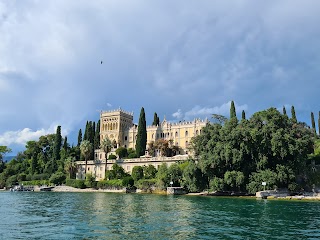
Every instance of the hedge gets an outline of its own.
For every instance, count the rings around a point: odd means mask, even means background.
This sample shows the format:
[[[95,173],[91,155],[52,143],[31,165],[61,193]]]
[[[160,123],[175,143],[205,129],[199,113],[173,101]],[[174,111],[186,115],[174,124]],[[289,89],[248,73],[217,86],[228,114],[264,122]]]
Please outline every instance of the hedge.
[[[156,179],[141,179],[136,182],[135,181],[135,185],[138,189],[147,190],[151,189],[155,186],[156,182]]]
[[[85,182],[84,180],[72,179],[66,179],[66,185],[71,187],[83,189],[86,188]]]
[[[118,190],[123,188],[123,181],[118,179],[113,179],[115,180],[103,180],[98,182],[97,184],[97,188],[104,189],[118,189]]]

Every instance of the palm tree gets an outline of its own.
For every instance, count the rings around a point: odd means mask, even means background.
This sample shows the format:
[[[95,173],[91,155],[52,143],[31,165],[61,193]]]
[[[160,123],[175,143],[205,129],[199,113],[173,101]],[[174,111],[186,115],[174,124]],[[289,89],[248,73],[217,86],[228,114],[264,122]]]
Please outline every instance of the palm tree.
[[[75,158],[73,157],[68,157],[65,162],[64,167],[65,171],[69,173],[69,178],[71,179],[74,174],[76,170],[76,166],[77,167],[75,162]]]
[[[92,149],[92,143],[91,143],[87,140],[85,140],[81,142],[80,146],[80,150],[83,155],[85,159],[85,174],[86,176],[87,168],[87,160],[90,158]]]
[[[104,138],[100,144],[101,149],[104,151],[105,155],[105,174],[107,170],[107,154],[111,151],[112,145],[111,140],[107,137],[105,138]]]

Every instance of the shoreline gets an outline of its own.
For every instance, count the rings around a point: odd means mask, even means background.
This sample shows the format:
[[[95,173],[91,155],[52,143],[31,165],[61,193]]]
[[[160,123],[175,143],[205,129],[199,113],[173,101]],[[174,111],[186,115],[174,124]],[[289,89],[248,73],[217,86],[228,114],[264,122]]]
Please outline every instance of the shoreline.
[[[260,200],[287,200],[312,201],[320,201],[320,197],[319,195],[313,196],[308,195],[280,196],[268,196],[265,198],[261,198],[254,196],[241,196],[229,195],[231,196],[215,194],[205,191],[206,192],[194,193],[187,193],[182,195],[190,196],[194,196],[217,197],[225,197],[240,198],[244,198]],[[140,191],[134,192],[128,192],[125,188],[121,189],[97,189],[89,188],[81,189],[68,186],[56,186],[50,190],[53,192],[76,193],[126,193],[149,194],[155,194],[166,195],[165,191],[157,192],[159,191],[151,192],[144,192]],[[40,192],[40,189],[41,188],[37,187],[33,190],[36,192]],[[8,189],[0,189],[0,192],[4,192],[9,191]]]

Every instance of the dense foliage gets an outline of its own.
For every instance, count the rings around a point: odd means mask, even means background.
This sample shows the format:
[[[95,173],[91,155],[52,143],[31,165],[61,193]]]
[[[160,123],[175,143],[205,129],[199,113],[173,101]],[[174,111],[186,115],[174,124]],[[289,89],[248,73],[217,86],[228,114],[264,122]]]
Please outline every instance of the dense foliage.
[[[106,171],[106,179],[97,183],[94,175],[86,174],[86,180],[75,180],[77,168],[76,161],[93,159],[94,150],[99,146],[110,159],[116,159],[115,155],[109,154],[115,146],[111,139],[105,138],[100,142],[100,124],[91,121],[87,122],[83,137],[80,128],[77,146],[70,146],[67,141],[67,137],[62,138],[60,125],[55,134],[41,136],[38,141],[28,141],[25,150],[8,163],[4,163],[3,156],[11,150],[5,146],[0,146],[0,187],[9,187],[19,182],[26,185],[63,184],[79,188],[91,187],[96,188],[110,188],[137,187],[151,192],[155,189],[164,189],[169,186],[181,186],[192,192],[197,192],[205,190],[253,193],[263,189],[262,182],[266,182],[269,189],[280,188],[287,188],[292,191],[298,191],[302,189],[309,189],[320,184],[320,175],[316,166],[320,164],[320,141],[317,137],[313,112],[311,116],[311,129],[304,123],[298,122],[295,113],[294,107],[291,108],[291,118],[288,117],[284,106],[281,114],[275,107],[254,114],[247,120],[243,110],[241,120],[237,119],[235,106],[232,100],[229,119],[221,115],[213,114],[214,121],[202,129],[201,134],[192,139],[190,147],[194,154],[188,161],[169,165],[163,164],[156,169],[153,165],[133,168],[131,176],[120,166],[116,164],[112,165],[112,170]],[[117,148],[116,153],[119,158],[133,158],[144,155],[146,144],[146,125],[144,109],[142,107],[140,115],[136,149]],[[160,139],[147,145],[150,155],[173,156],[177,150],[170,140]],[[154,123],[159,124],[159,118],[155,112]],[[320,111],[318,121],[320,123]]]
[[[311,131],[305,124],[296,122],[296,119],[290,119],[285,115],[280,114],[278,110],[274,108],[256,113],[248,120],[243,120],[239,122],[234,118],[226,121],[224,125],[218,124],[209,124],[202,130],[203,134],[194,138],[192,145],[198,160],[197,166],[201,171],[209,187],[213,190],[219,190],[248,191],[252,193],[262,189],[261,182],[267,182],[267,187],[272,188],[276,187],[280,188],[284,187],[286,188],[291,184],[299,182],[299,177],[302,176],[307,163],[308,155],[313,152],[314,136]]]

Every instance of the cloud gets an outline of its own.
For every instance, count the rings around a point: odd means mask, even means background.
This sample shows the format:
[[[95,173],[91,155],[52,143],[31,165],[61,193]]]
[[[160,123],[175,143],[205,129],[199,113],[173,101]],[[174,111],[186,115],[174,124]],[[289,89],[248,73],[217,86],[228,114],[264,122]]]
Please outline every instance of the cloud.
[[[179,110],[178,108],[177,112],[176,112],[171,115],[175,118],[180,119],[183,117],[183,114],[180,108]]]
[[[25,146],[26,142],[29,141],[34,140],[38,140],[40,136],[51,134],[55,133],[56,131],[57,126],[53,126],[48,129],[41,129],[34,131],[33,130],[29,128],[25,128],[21,130],[15,131],[8,131],[0,135],[0,145],[4,145],[7,146],[16,144],[20,145]],[[66,130],[62,130],[62,135],[67,135],[68,131]]]
[[[85,125],[85,120],[96,120],[100,117],[96,110],[110,108],[114,105],[119,106],[128,111],[139,112],[142,106],[152,115],[155,110],[160,115],[175,114],[171,116],[177,119],[210,116],[213,112],[229,116],[229,98],[249,105],[252,112],[289,103],[306,112],[308,120],[310,111],[318,111],[317,91],[320,87],[319,75],[320,55],[320,28],[318,27],[320,2],[316,0],[304,1],[267,1],[263,2],[251,0],[233,1],[207,1],[195,2],[175,1],[169,5],[161,1],[140,1],[133,3],[117,1],[43,1],[30,0],[22,3],[15,1],[0,1],[0,100],[3,104],[0,113],[0,131],[3,135],[9,131],[19,133],[18,129],[49,129],[53,122],[76,132]],[[106,105],[106,98],[113,103]],[[245,108],[245,105],[239,105],[237,109]]]
[[[209,117],[213,115],[211,114],[217,114],[222,115],[228,117],[230,112],[231,101],[228,102],[223,104],[219,106],[211,107],[202,107],[197,105],[190,110],[189,110],[184,113],[180,109],[176,112],[171,115],[174,117],[180,119],[184,117],[185,118],[189,120],[190,119],[197,117]],[[241,114],[242,110],[248,111],[248,106],[247,104],[239,105],[235,102],[235,106],[237,114]]]

